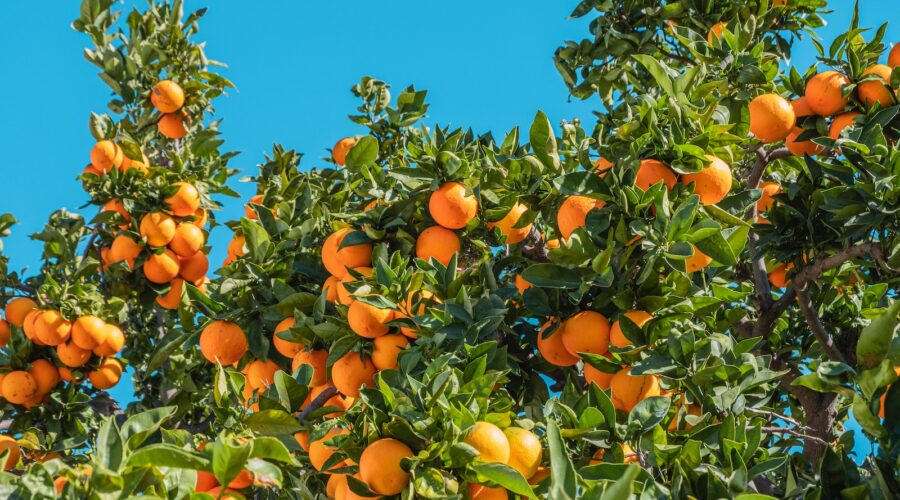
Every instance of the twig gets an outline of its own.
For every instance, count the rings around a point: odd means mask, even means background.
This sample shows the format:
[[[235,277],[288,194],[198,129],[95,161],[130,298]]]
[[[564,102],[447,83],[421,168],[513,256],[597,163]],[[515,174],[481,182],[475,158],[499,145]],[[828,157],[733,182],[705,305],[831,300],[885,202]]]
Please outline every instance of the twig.
[[[829,443],[821,438],[807,434],[802,433],[790,428],[779,427],[763,427],[759,429],[764,432],[781,433],[788,434],[797,437],[801,438],[815,441],[827,446]]]
[[[548,262],[548,251],[545,245],[545,242],[539,231],[533,226],[525,242],[522,246],[522,254],[527,257],[535,261],[542,262]]]
[[[808,430],[809,428],[801,424],[795,420],[785,415],[779,414],[772,411],[765,411],[754,408],[746,407],[744,409],[746,412],[762,416],[771,417],[785,421],[796,427],[801,429]],[[766,420],[771,421],[770,417]]]
[[[816,339],[831,360],[840,362],[847,363],[847,360],[834,343],[832,336],[826,330],[817,313],[805,288],[801,289],[797,287],[797,297],[799,306],[808,324]]]
[[[322,392],[302,410],[298,418],[301,421],[305,420],[312,412],[324,406],[328,400],[338,394],[337,389],[332,386],[327,388]]]

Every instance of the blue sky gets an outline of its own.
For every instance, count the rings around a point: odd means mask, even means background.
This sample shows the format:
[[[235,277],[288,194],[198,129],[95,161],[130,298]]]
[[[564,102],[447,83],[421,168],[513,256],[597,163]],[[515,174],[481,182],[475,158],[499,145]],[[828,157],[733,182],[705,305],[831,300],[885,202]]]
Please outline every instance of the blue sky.
[[[543,0],[426,2],[412,0],[327,2],[272,0],[264,2],[218,2],[185,0],[188,10],[210,5],[199,38],[206,41],[208,57],[228,63],[223,73],[239,87],[217,103],[227,149],[242,152],[230,165],[250,174],[274,142],[307,154],[302,166],[323,165],[320,159],[339,137],[365,132],[345,118],[358,104],[348,89],[366,74],[392,83],[395,95],[409,83],[429,90],[430,111],[426,122],[471,127],[480,132],[491,130],[500,135],[516,125],[528,126],[537,109],[543,109],[554,124],[577,117],[591,124],[593,103],[571,100],[552,63],[552,52],[565,40],[586,37],[586,20],[566,20],[576,2]],[[109,96],[94,67],[81,57],[88,39],[68,26],[78,13],[77,1],[38,8],[32,2],[11,2],[3,7],[9,20],[0,31],[0,45],[4,50],[4,77],[0,79],[0,95],[4,96],[4,119],[0,120],[0,150],[4,151],[0,213],[12,212],[20,221],[3,245],[14,269],[39,265],[41,247],[27,236],[41,229],[49,214],[60,206],[92,216],[95,208],[81,209],[87,199],[76,177],[87,162],[93,141],[87,128],[90,111],[103,111]],[[847,27],[852,1],[837,0],[821,37],[828,42]],[[865,0],[862,9],[862,26],[878,27],[897,0]],[[213,264],[222,262],[229,232],[222,227],[211,236]],[[812,45],[806,40],[795,49],[795,64],[804,67],[813,61]],[[240,215],[242,200],[227,200],[221,218],[234,219]],[[900,41],[900,23],[888,28],[886,41]],[[246,200],[253,192],[253,185],[234,183]]]

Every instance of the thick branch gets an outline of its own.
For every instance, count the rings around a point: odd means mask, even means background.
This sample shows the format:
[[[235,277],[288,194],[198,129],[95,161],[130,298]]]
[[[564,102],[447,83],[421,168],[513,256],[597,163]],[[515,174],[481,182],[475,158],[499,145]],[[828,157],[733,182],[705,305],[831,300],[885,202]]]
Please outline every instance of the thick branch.
[[[335,396],[338,392],[335,387],[332,386],[327,388],[322,392],[302,410],[298,418],[300,421],[304,420],[313,412],[318,409],[323,407],[330,398]]]
[[[816,339],[821,346],[828,357],[833,361],[847,363],[847,360],[834,343],[832,336],[826,330],[824,325],[820,319],[805,288],[803,289],[797,288],[797,297],[799,306],[808,324]]]
[[[548,250],[545,245],[545,242],[539,231],[533,226],[522,246],[522,254],[531,259],[538,262],[548,262]]]

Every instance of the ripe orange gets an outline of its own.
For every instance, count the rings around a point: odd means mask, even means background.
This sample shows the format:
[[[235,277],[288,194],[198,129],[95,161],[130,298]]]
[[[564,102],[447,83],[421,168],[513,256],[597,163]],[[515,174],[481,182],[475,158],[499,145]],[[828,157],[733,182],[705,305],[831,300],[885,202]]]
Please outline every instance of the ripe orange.
[[[415,456],[412,451],[406,444],[398,440],[390,438],[382,438],[368,445],[362,453],[359,462],[359,474],[362,481],[366,483],[373,492],[383,495],[396,495],[405,489],[410,479],[410,474],[400,466],[401,459]]]
[[[343,474],[331,473],[326,484],[326,497],[329,499],[337,499],[338,490],[347,487],[347,475]]]
[[[25,371],[19,370],[8,372],[3,378],[0,384],[0,391],[5,399],[14,404],[23,404],[35,397],[37,394],[37,383],[31,374]]]
[[[532,284],[523,278],[521,274],[516,274],[514,278],[514,283],[516,287],[520,294],[524,294],[525,291],[533,286]]]
[[[181,139],[187,135],[187,130],[184,123],[184,117],[178,113],[174,113],[170,114],[164,114],[157,123],[158,131],[164,136],[170,139]]]
[[[506,464],[517,470],[527,479],[531,478],[536,472],[541,462],[543,449],[539,438],[533,433],[525,429],[517,427],[508,427],[503,431],[508,440],[510,449],[510,456]]]
[[[28,371],[32,376],[36,383],[36,390],[38,395],[43,396],[50,392],[60,381],[59,373],[55,365],[45,359],[38,359],[33,361]]]
[[[355,352],[349,352],[337,360],[332,367],[332,379],[335,386],[342,394],[355,398],[359,397],[360,388],[363,386],[374,387],[374,377],[377,370],[369,356]]]
[[[857,112],[846,112],[834,117],[829,128],[829,137],[835,140],[839,138],[843,130],[848,127],[853,125],[855,118],[861,114]]]
[[[606,201],[579,195],[574,195],[565,199],[561,205],[557,214],[557,223],[560,233],[564,239],[568,239],[576,229],[585,227],[586,221],[586,217],[591,210],[595,208],[599,209],[605,207]]]
[[[246,239],[242,236],[235,236],[229,244],[228,249],[228,253],[236,257],[242,257],[247,253],[248,249],[246,246]]]
[[[169,290],[163,295],[159,295],[156,297],[156,301],[162,308],[171,310],[178,309],[181,302],[182,293],[184,286],[184,280],[180,278],[174,278],[169,284]]]
[[[268,360],[255,360],[249,363],[245,369],[245,374],[247,383],[251,388],[263,390],[271,385],[274,381],[274,376],[280,369],[278,365],[270,359]]]
[[[37,308],[37,304],[32,299],[25,297],[15,297],[6,304],[4,313],[6,319],[9,323],[19,327],[22,327],[26,315]]]
[[[289,331],[295,325],[295,320],[292,316],[284,319],[275,326],[273,337],[273,342],[274,346],[279,353],[288,358],[292,358],[304,349],[305,349],[305,345],[302,343],[283,339],[278,336],[279,333]]]
[[[353,137],[346,137],[339,140],[334,146],[332,150],[332,158],[336,164],[343,166],[345,163],[346,157],[350,150],[358,140]]]
[[[889,91],[892,70],[889,66],[877,64],[863,72],[862,77],[872,74],[877,75],[880,80],[870,81],[860,83],[857,88],[858,97],[866,106],[871,107],[876,103],[879,103],[881,107],[888,107],[893,105],[896,96],[890,89]]]
[[[253,484],[254,477],[253,473],[246,469],[242,469],[234,479],[228,484],[228,488],[238,490],[246,488]]]
[[[36,319],[44,312],[37,309],[33,309],[27,313],[22,325],[23,332],[24,332],[27,339],[38,345],[45,345],[37,337],[35,325]]]
[[[482,484],[470,483],[468,486],[467,491],[468,495],[471,500],[508,500],[509,497],[506,489],[502,487],[490,487]]]
[[[46,345],[55,346],[69,339],[72,328],[72,323],[64,318],[60,312],[56,310],[48,310],[41,313],[35,320],[35,329],[36,337]]]
[[[205,237],[202,229],[192,223],[180,223],[176,229],[175,234],[168,247],[180,257],[188,257],[193,255],[201,250],[205,242]]]
[[[140,233],[150,246],[157,247],[162,247],[168,245],[174,238],[177,228],[175,221],[169,216],[160,212],[154,212],[146,215],[142,218],[140,225]]]
[[[8,344],[11,333],[11,329],[9,324],[7,321],[0,319],[0,348],[4,347]]]
[[[463,441],[477,450],[480,455],[475,459],[485,462],[489,462],[508,463],[510,456],[510,443],[505,433],[497,426],[489,422],[479,421],[472,426],[467,433]]]
[[[71,371],[68,367],[62,366],[57,367],[61,379],[67,382],[71,382],[80,383],[81,379],[76,380]]]
[[[466,187],[458,182],[446,182],[429,197],[429,213],[436,223],[448,229],[462,229],[477,215],[478,203],[474,195],[466,195]]]
[[[636,175],[635,186],[642,190],[646,191],[652,186],[662,181],[670,191],[674,187],[677,181],[675,173],[665,164],[657,160],[642,160],[639,167]]]
[[[66,342],[64,343],[60,343],[57,347],[57,356],[62,363],[68,367],[73,368],[77,368],[82,366],[89,361],[92,351],[84,349],[71,342]]]
[[[111,324],[106,324],[105,329],[105,338],[103,342],[93,349],[94,354],[101,356],[113,356],[124,348],[125,337],[124,333],[119,326]]]
[[[804,117],[816,115],[810,106],[808,102],[804,96],[798,98],[791,101],[791,105],[794,111],[795,117],[798,119]]]
[[[450,261],[453,255],[459,252],[461,247],[460,241],[454,231],[445,228],[441,226],[432,226],[422,231],[416,241],[416,257],[428,261],[432,258],[446,266]]]
[[[814,156],[822,152],[824,148],[816,144],[811,140],[799,141],[798,143],[797,139],[804,131],[804,129],[800,127],[795,127],[792,131],[785,139],[785,145],[792,154],[796,156]]]
[[[330,274],[340,279],[344,278],[347,274],[347,268],[353,268],[371,266],[372,243],[366,243],[340,248],[345,237],[354,230],[350,228],[343,228],[331,234],[324,242],[322,248],[322,258],[323,264]]]
[[[693,255],[685,259],[686,272],[694,272],[702,270],[712,262],[712,258],[703,253],[695,246],[693,246]]]
[[[109,140],[101,140],[94,145],[90,153],[91,163],[95,168],[103,172],[108,172],[114,168],[121,166],[124,156],[122,149],[116,144]]]
[[[562,334],[565,327],[564,323],[559,325],[556,330],[545,339],[544,332],[551,324],[550,320],[543,325],[537,336],[537,348],[542,357],[549,363],[556,366],[564,367],[576,365],[580,358],[569,353],[562,341]]]
[[[684,395],[674,404],[676,411],[668,426],[668,431],[688,430],[693,426],[682,419],[681,412],[681,408],[684,408],[684,415],[698,416],[702,415],[702,411],[701,407],[695,404],[687,404]]]
[[[199,341],[200,348],[203,355],[210,363],[214,363],[218,360],[223,365],[231,365],[239,361],[249,347],[244,331],[235,323],[229,321],[217,320],[208,324],[202,332]]]
[[[179,260],[177,256],[170,250],[165,250],[162,254],[151,253],[144,262],[143,267],[143,271],[146,278],[153,283],[160,284],[168,283],[178,276],[180,267]]]
[[[310,438],[310,434],[308,430],[301,430],[294,434],[295,439],[303,451],[309,452]]]
[[[848,99],[842,96],[842,87],[850,84],[849,79],[844,75],[836,71],[830,70],[818,74],[812,77],[807,83],[805,90],[805,97],[811,109],[817,114],[821,116],[831,116],[842,112],[848,103]]]
[[[337,301],[339,304],[348,305],[352,304],[355,300],[350,289],[344,285],[358,281],[356,277],[351,273],[347,273],[341,280],[337,289]],[[369,277],[374,274],[374,270],[369,267],[358,267],[353,269],[357,273],[365,277]]]
[[[769,280],[772,285],[777,288],[782,289],[786,288],[791,281],[787,276],[787,272],[793,268],[793,262],[786,265],[782,264],[776,266],[768,275]]]
[[[681,178],[681,182],[686,185],[694,183],[694,193],[699,195],[701,203],[705,205],[710,205],[718,203],[727,196],[731,189],[732,183],[732,174],[728,165],[722,160],[712,155],[706,155],[707,160],[711,163],[698,172],[683,174]]]
[[[121,262],[126,262],[130,269],[134,269],[136,259],[141,251],[140,244],[124,234],[119,234],[113,241],[108,254],[108,263],[113,264]]]
[[[888,60],[888,65],[892,68],[900,66],[900,43],[894,45],[889,53]]]
[[[560,248],[560,240],[555,238],[553,239],[547,240],[545,246],[548,249],[556,249]]]
[[[73,323],[72,332],[72,342],[82,349],[91,350],[104,342],[106,338],[106,323],[101,319],[93,315],[85,315],[80,317]]]
[[[605,176],[607,172],[606,171],[613,167],[614,164],[604,158],[600,157],[593,164],[595,173],[598,173],[601,178]]]
[[[623,463],[634,463],[640,461],[634,451],[629,445],[623,443],[619,445],[623,454]],[[590,462],[590,465],[595,465],[603,462],[603,457],[604,459],[606,449],[600,447],[594,454]]]
[[[254,220],[258,219],[258,215],[252,206],[253,205],[261,205],[264,199],[264,195],[258,194],[250,198],[247,204],[244,205],[244,209],[245,217],[249,219]]]
[[[721,39],[726,28],[727,28],[728,22],[719,22],[710,27],[707,37],[708,44],[712,44],[714,39]]]
[[[785,138],[794,127],[796,119],[794,109],[788,101],[779,95],[775,94],[762,94],[751,101],[748,108],[750,116],[750,131],[756,138],[765,143],[777,142]]]
[[[295,355],[292,360],[292,372],[297,372],[301,366],[308,365],[312,367],[313,371],[312,377],[310,381],[310,386],[321,386],[327,383],[327,366],[328,352],[324,350],[302,350]]]
[[[589,384],[592,383],[596,384],[601,389],[606,390],[610,388],[610,384],[612,379],[615,374],[603,372],[586,363],[584,365],[584,375],[585,379]],[[609,359],[612,358],[608,352],[605,356]]]
[[[757,210],[761,213],[766,212],[771,209],[775,201],[773,196],[782,192],[782,189],[779,183],[768,181],[759,184],[759,189],[763,190],[760,198],[757,202]]]
[[[122,171],[126,171],[134,169],[139,170],[142,174],[146,175],[149,171],[149,161],[146,155],[143,155],[142,160],[134,160],[124,155],[122,165],[118,168]]]
[[[329,276],[325,281],[322,286],[322,291],[325,295],[326,301],[330,303],[334,303],[338,297],[338,291],[339,287],[342,287],[338,278],[334,276]]]
[[[372,355],[372,361],[378,371],[398,368],[398,359],[400,352],[409,345],[409,341],[404,335],[397,333],[380,336],[374,340],[374,349]]]
[[[192,223],[197,226],[201,228],[205,227],[208,221],[208,212],[202,208],[198,208],[191,217],[193,218]]]
[[[612,395],[611,399],[614,405],[617,409],[629,412],[641,401],[649,397],[660,395],[659,378],[654,375],[638,375],[632,376],[630,367],[623,369],[614,375],[610,383],[610,387]]]
[[[574,356],[580,357],[578,353],[585,352],[600,355],[608,353],[609,342],[610,324],[605,316],[595,311],[588,310],[577,313],[566,320],[562,328],[562,342],[568,352]]]
[[[207,255],[201,251],[199,251],[188,257],[178,258],[179,264],[179,273],[181,277],[190,282],[195,282],[204,278],[209,268],[209,264]]]
[[[161,113],[173,113],[179,110],[183,106],[185,98],[182,88],[176,83],[170,80],[162,80],[153,87],[150,94],[151,104]]]
[[[104,358],[100,363],[97,369],[88,373],[88,378],[94,387],[101,390],[105,390],[113,387],[118,384],[123,372],[123,365],[118,359],[112,358]]]
[[[207,492],[219,485],[218,481],[214,475],[210,472],[199,470],[197,472],[197,476],[194,492]]]
[[[515,227],[523,215],[528,211],[528,207],[520,203],[516,203],[506,215],[500,220],[496,222],[491,222],[486,225],[490,229],[496,227],[500,229],[500,233],[506,237],[506,244],[515,244],[520,242],[526,238],[530,232],[532,227],[530,223],[523,227]]]
[[[348,430],[344,429],[330,428],[322,438],[312,441],[309,446],[309,458],[312,465],[317,471],[321,471],[338,447],[326,444],[336,437],[349,434]],[[339,468],[342,466],[336,464],[331,468]]]
[[[127,229],[130,224],[132,219],[130,215],[125,208],[124,204],[120,201],[115,199],[110,199],[103,207],[103,211],[109,211],[118,213],[121,216],[125,223],[119,226],[122,229]]]
[[[618,320],[612,324],[610,331],[610,343],[616,347],[623,348],[632,345],[631,341],[626,338],[622,331]],[[644,311],[636,310],[631,310],[623,314],[640,328],[648,321],[652,319],[652,315]]]
[[[6,470],[11,470],[19,462],[21,455],[21,450],[16,440],[7,435],[0,435],[0,455],[5,451],[9,451],[3,469]]]
[[[429,306],[436,303],[440,303],[442,301],[433,295],[429,290],[423,289],[418,292],[414,291],[409,292],[405,301],[399,305],[399,310],[395,312],[394,319],[409,318],[412,316],[421,316],[425,315]],[[412,328],[406,327],[400,327],[401,333],[407,337],[413,339],[418,337],[417,333]]]
[[[389,328],[386,324],[394,319],[393,311],[389,309],[380,309],[365,303],[358,301],[354,301],[350,306],[347,314],[347,318],[350,328],[357,334],[363,337],[374,339],[388,333]]]
[[[176,182],[173,186],[179,187],[174,194],[165,200],[170,210],[175,216],[182,217],[192,216],[200,207],[200,195],[197,189],[194,185],[184,182]]]
[[[246,500],[246,497],[238,491],[228,488],[224,488],[221,486],[217,486],[207,491],[206,493],[214,498],[224,500]]]

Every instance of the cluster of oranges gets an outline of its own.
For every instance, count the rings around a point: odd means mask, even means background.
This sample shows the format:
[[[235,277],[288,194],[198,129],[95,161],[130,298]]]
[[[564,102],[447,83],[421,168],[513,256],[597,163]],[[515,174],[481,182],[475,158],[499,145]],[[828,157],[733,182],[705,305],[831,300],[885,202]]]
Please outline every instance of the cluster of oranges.
[[[543,456],[543,448],[539,438],[532,432],[521,427],[511,426],[501,430],[497,425],[484,421],[477,421],[468,431],[463,439],[465,443],[471,446],[479,453],[477,460],[487,463],[498,463],[505,464],[518,471],[528,480],[534,484],[542,480],[549,475],[549,469],[540,466]],[[472,499],[507,498],[507,491],[501,487],[493,487],[472,483],[467,490]]]
[[[185,95],[181,87],[176,83],[170,80],[164,80],[157,83],[151,91],[150,98],[153,105],[161,114],[157,124],[158,131],[164,136],[170,139],[181,139],[187,134],[185,123],[190,117],[182,110],[185,100]]]
[[[103,390],[111,388],[119,382],[123,369],[122,363],[113,357],[124,347],[125,335],[117,325],[111,324],[94,315],[85,315],[69,320],[57,309],[40,309],[31,298],[19,297],[8,302],[5,309],[6,320],[0,323],[4,345],[8,342],[11,325],[21,328],[27,339],[38,346],[55,348],[55,356],[49,359],[34,359],[27,370],[15,370],[0,374],[0,394],[10,403],[23,405],[29,408],[41,402],[60,381],[81,382],[75,373],[90,363],[95,368],[87,372],[87,378],[95,388]],[[90,361],[93,355],[101,358],[95,363]]]

